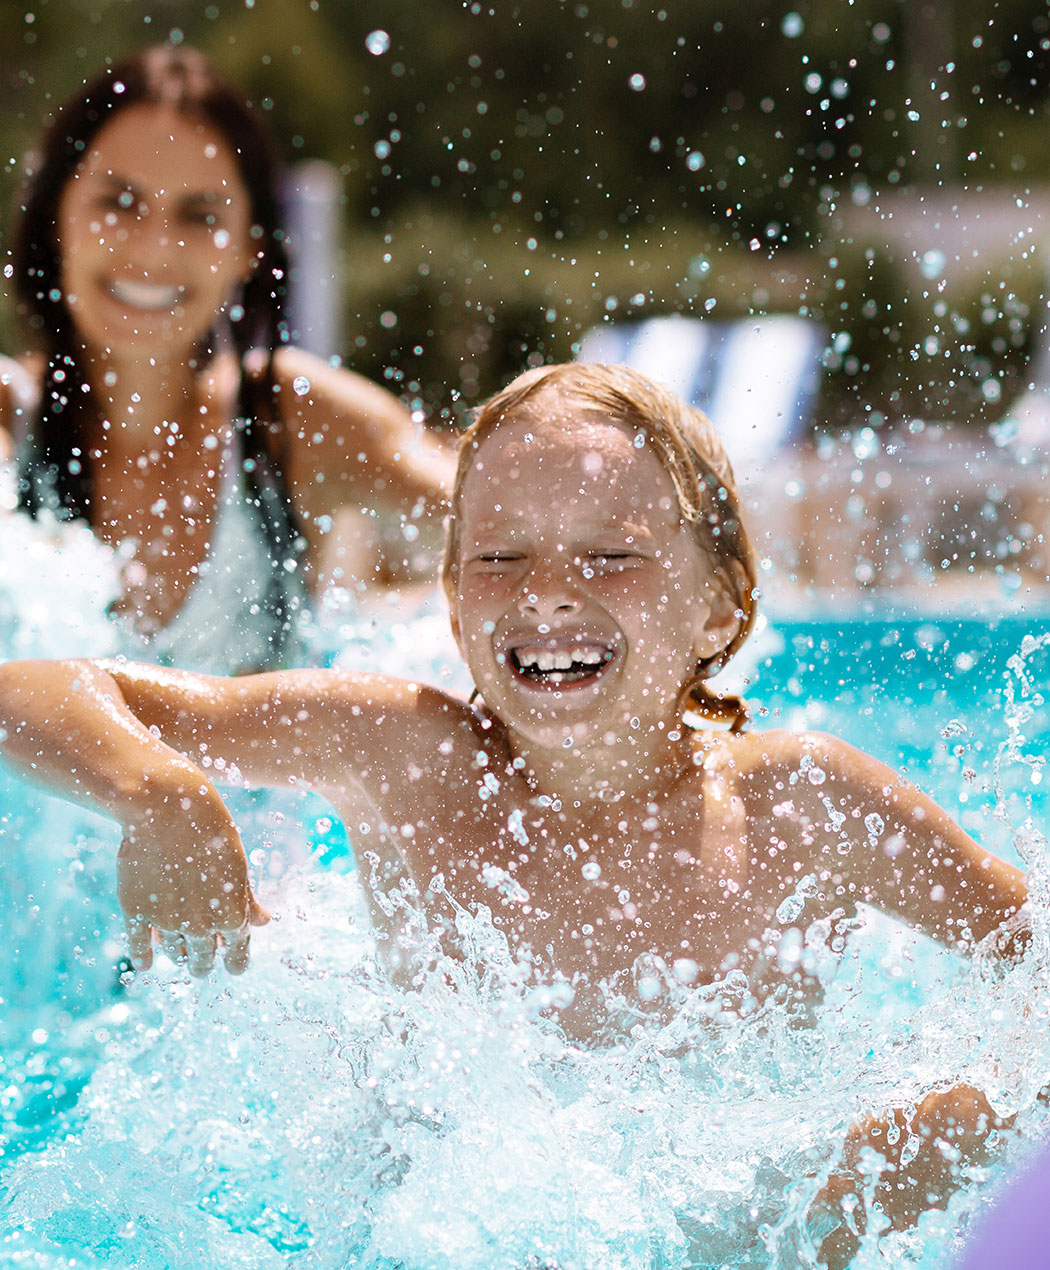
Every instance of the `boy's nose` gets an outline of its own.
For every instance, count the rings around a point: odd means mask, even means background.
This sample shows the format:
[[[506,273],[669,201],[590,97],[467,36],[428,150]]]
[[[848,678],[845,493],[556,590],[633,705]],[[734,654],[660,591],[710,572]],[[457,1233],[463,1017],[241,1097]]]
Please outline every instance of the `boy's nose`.
[[[555,566],[545,569],[534,569],[526,580],[517,606],[523,614],[534,614],[542,617],[569,616],[577,611],[581,606],[579,594],[572,582],[568,567]]]

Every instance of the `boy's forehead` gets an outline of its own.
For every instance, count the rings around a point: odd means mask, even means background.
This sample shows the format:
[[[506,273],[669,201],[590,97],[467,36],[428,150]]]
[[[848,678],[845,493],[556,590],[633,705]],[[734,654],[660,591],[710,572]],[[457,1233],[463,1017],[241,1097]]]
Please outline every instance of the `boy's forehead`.
[[[463,511],[477,513],[490,504],[499,503],[501,511],[510,511],[510,504],[542,497],[542,489],[557,487],[557,495],[579,508],[607,508],[611,514],[637,511],[677,517],[677,501],[670,476],[642,435],[593,407],[585,410],[577,406],[570,411],[545,410],[539,417],[532,415],[502,422],[479,445],[465,482]]]
[[[540,414],[505,420],[485,437],[478,449],[475,471],[491,475],[507,471],[510,467],[563,470],[568,467],[592,476],[604,472],[607,478],[634,458],[637,448],[633,443],[633,434],[622,422],[593,408],[571,410],[567,407],[561,410],[549,409]]]

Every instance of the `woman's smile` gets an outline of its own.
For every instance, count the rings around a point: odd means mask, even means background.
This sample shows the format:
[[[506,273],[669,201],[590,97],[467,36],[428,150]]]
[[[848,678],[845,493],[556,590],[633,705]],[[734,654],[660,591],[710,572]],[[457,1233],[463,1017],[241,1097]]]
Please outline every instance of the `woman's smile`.
[[[124,307],[152,312],[173,312],[186,295],[186,288],[182,286],[134,281],[126,279],[116,278],[101,283],[112,298]]]

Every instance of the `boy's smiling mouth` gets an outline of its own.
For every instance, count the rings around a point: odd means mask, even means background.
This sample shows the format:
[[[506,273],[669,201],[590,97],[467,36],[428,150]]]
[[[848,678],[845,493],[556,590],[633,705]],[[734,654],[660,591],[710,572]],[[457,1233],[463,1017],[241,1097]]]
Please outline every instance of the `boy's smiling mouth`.
[[[604,641],[576,637],[522,641],[509,645],[505,651],[506,663],[513,669],[517,678],[531,685],[563,688],[567,686],[594,682],[604,674],[617,654],[617,647]]]

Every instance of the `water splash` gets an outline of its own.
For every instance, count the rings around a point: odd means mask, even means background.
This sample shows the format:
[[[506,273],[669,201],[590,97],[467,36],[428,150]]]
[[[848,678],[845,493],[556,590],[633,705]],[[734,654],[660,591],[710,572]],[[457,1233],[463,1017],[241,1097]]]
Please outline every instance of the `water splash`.
[[[189,1246],[200,1268],[431,1270],[537,1266],[646,1268],[814,1266],[822,1230],[815,1204],[857,1115],[917,1105],[929,1090],[964,1081],[981,1086],[999,1112],[1019,1117],[997,1163],[912,1231],[865,1239],[854,1266],[948,1265],[991,1192],[987,1184],[1044,1131],[1039,1091],[1050,1079],[1044,1036],[1049,1016],[1046,857],[1041,834],[1042,662],[1050,634],[1021,642],[1001,686],[1004,737],[994,757],[994,803],[1033,876],[1032,949],[1017,967],[1001,968],[989,945],[968,965],[884,918],[864,912],[849,931],[806,920],[807,878],[800,879],[789,920],[800,923],[795,962],[820,979],[826,996],[809,1028],[776,996],[758,1006],[743,974],[698,984],[688,967],[637,966],[638,1004],[608,992],[607,1044],[587,1048],[562,1032],[558,1017],[574,1003],[571,987],[518,960],[488,913],[452,909],[463,954],[454,957],[422,922],[411,930],[419,955],[413,982],[397,987],[380,970],[357,873],[280,868],[268,876],[266,898],[280,918],[256,937],[250,974],[195,986],[167,965],[122,986],[97,897],[111,897],[113,829],[56,806],[45,832],[72,853],[63,884],[37,917],[49,933],[67,923],[70,978],[43,996],[14,979],[17,958],[0,966],[0,996],[23,1007],[5,1010],[0,1106],[4,1153],[0,1261],[38,1267],[179,1267]],[[448,683],[459,672],[440,606],[432,597],[396,621],[336,596],[317,618],[317,655],[330,663],[379,665]],[[959,743],[974,732],[960,701],[924,737]],[[901,624],[896,650],[932,655],[948,635]],[[274,820],[257,851],[293,853],[296,825]],[[27,815],[13,837],[26,872],[20,895],[38,892],[25,847],[35,841]],[[798,721],[839,727],[827,704],[806,700]],[[387,896],[399,917],[411,910],[412,892],[396,888]],[[34,918],[23,902],[20,941],[30,948]],[[878,842],[885,829],[873,815],[864,828]]]

